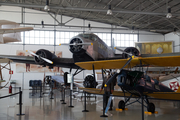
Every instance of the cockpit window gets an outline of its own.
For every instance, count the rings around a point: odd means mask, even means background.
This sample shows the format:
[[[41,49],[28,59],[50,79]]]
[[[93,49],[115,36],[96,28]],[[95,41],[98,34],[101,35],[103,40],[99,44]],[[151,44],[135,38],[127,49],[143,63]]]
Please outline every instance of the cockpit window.
[[[93,34],[80,34],[78,35],[86,39],[88,39],[94,41],[95,41],[99,38],[95,35]]]

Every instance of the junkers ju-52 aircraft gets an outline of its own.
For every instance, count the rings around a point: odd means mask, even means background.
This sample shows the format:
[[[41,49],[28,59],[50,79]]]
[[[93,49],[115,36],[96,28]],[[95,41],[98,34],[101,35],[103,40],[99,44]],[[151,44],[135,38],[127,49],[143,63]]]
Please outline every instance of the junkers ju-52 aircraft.
[[[85,34],[80,34],[76,36],[71,39],[70,40],[69,44],[60,44],[63,45],[69,45],[69,50],[73,53],[72,58],[59,58],[54,54],[49,51],[44,49],[40,49],[35,53],[28,51],[32,56],[25,56],[5,55],[0,55],[0,58],[8,58],[12,60],[13,60],[13,62],[25,63],[34,64],[45,66],[49,66],[49,68],[53,68],[55,66],[59,67],[70,68],[70,73],[71,71],[71,69],[77,69],[77,71],[73,74],[75,75],[82,71],[84,69],[75,64],[75,63],[79,62],[92,61],[104,60],[113,59],[118,59],[127,58],[127,55],[125,54],[115,54],[114,50],[109,47],[96,35],[92,33],[83,33]],[[140,53],[139,52],[136,48],[132,47],[130,47],[125,50],[125,51],[129,51],[133,52],[133,54],[137,55]]]
[[[62,67],[70,68],[70,73],[72,69],[77,69],[74,75],[78,74],[80,72],[85,69],[89,70],[93,70],[95,80],[95,74],[94,70],[101,69],[103,74],[104,69],[120,69],[120,72],[115,73],[109,80],[105,85],[107,85],[114,79],[118,76],[118,84],[122,89],[124,91],[114,91],[112,94],[116,96],[124,96],[129,98],[125,101],[119,101],[119,107],[123,109],[128,100],[132,97],[136,97],[141,98],[143,104],[144,98],[148,104],[148,111],[154,112],[155,108],[154,104],[148,102],[149,97],[158,99],[175,100],[180,100],[180,90],[174,92],[157,81],[151,79],[139,71],[128,71],[123,69],[126,68],[139,67],[146,66],[150,66],[173,67],[180,66],[180,53],[175,53],[152,55],[141,55],[137,49],[133,47],[129,47],[124,50],[122,54],[115,55],[114,50],[109,48],[99,37],[94,34],[90,33],[83,33],[85,34],[80,34],[72,38],[69,43],[69,49],[73,54],[73,58],[59,58],[49,51],[44,49],[40,49],[35,53],[28,51],[34,56],[22,56],[4,55],[0,55],[0,58],[7,58],[12,60],[15,62],[35,64],[46,66],[48,66],[51,68],[55,66]],[[99,93],[99,90],[95,89],[91,89],[85,88],[84,90],[90,93]],[[123,50],[116,48],[121,51]]]

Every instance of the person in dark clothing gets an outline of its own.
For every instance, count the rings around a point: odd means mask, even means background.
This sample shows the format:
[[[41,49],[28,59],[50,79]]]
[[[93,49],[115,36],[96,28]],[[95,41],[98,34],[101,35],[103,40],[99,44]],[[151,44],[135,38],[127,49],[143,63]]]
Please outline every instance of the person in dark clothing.
[[[108,103],[108,100],[110,96],[113,92],[114,91],[114,87],[116,84],[117,79],[116,81],[116,79],[112,81],[109,85],[106,86],[108,87],[104,87],[105,84],[111,77],[110,72],[108,72],[108,74],[103,80],[102,87],[101,88],[101,92],[103,88],[104,88],[105,100],[103,101],[105,105],[105,108],[103,109],[105,109]],[[111,99],[111,102],[109,110],[112,110],[113,105],[113,101]]]

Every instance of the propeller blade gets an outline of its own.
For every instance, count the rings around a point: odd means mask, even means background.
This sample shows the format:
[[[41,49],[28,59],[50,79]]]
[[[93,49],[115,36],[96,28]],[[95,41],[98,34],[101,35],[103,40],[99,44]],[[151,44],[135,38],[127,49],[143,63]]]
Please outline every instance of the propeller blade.
[[[131,57],[126,63],[120,70],[120,71],[116,73],[108,80],[104,86],[104,87],[108,87],[106,86],[109,85],[117,76],[118,75],[119,75],[121,70],[129,64],[134,57],[135,56],[131,56]]]
[[[44,58],[32,52],[33,51],[26,50],[26,52],[28,52],[32,55],[44,60],[45,61],[48,63],[52,64],[54,63],[50,60],[46,58]]]
[[[26,50],[26,52],[27,52],[34,56],[38,57],[40,57],[31,51],[27,50]]]
[[[47,62],[51,64],[53,64],[53,62],[51,60],[41,57],[40,58]]]
[[[81,45],[93,45],[93,43],[75,43],[73,44],[59,44],[59,46],[64,45],[76,45],[74,46]]]

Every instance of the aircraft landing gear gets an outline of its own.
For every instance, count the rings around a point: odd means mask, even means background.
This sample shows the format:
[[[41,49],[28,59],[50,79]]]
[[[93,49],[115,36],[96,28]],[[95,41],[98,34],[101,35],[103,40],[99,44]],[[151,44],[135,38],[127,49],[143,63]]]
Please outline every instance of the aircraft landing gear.
[[[155,105],[153,103],[149,103],[147,107],[147,111],[153,113],[155,112]]]
[[[119,100],[118,108],[124,110],[125,108],[125,103],[122,99],[120,102]]]

